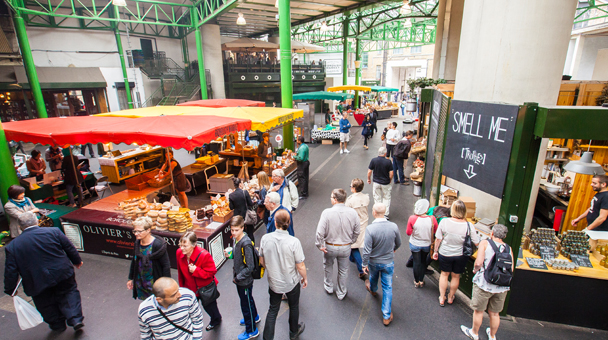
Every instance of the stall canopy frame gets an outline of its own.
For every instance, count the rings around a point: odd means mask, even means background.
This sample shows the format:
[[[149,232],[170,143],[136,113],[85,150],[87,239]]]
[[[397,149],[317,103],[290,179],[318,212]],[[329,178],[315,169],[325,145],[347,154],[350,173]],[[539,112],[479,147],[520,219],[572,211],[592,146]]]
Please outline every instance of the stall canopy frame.
[[[316,91],[314,92],[309,92],[294,94],[293,96],[293,100],[334,100],[343,101],[347,99],[355,98],[353,94],[343,93],[338,93],[322,91]]]

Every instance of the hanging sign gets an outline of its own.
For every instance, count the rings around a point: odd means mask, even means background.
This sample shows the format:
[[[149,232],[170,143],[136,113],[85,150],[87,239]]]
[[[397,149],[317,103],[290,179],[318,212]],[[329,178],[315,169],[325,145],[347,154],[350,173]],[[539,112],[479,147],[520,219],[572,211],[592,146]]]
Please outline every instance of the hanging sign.
[[[282,141],[282,137],[281,135],[277,135],[275,138],[275,141],[280,144]]]
[[[343,73],[342,64],[342,60],[340,59],[334,59],[332,60],[324,60],[326,74],[329,75],[340,75]]]
[[[499,198],[502,197],[511,151],[516,121],[520,106],[511,105],[470,102],[454,100],[451,105],[451,111],[449,116],[443,173],[446,176]]]

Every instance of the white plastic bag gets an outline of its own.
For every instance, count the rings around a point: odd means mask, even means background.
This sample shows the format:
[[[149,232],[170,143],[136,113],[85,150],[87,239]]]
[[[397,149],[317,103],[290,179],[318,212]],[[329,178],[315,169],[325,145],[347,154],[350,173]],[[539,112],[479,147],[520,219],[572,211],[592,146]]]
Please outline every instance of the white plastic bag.
[[[12,295],[13,295],[14,305],[18,320],[20,328],[24,330],[35,327],[43,322],[43,318],[36,308],[29,303],[23,299],[16,295],[18,289],[21,284],[22,280],[20,280]]]
[[[33,306],[23,299],[18,296],[14,296],[13,299],[16,312],[20,328],[24,330],[35,327],[44,321],[40,313]]]

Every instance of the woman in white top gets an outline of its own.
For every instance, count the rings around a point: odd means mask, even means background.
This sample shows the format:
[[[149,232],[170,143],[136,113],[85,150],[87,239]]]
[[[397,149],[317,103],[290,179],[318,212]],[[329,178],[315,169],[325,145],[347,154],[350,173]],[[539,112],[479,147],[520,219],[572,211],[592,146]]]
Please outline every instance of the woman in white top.
[[[468,230],[472,241],[475,245],[479,245],[479,238],[475,230],[466,220],[466,205],[461,200],[457,200],[452,204],[451,211],[451,218],[446,218],[441,221],[437,230],[433,258],[435,260],[439,260],[441,274],[439,282],[439,303],[443,308],[445,301],[445,293],[448,286],[448,278],[451,274],[451,281],[447,304],[452,304],[459,285],[460,276],[464,271],[469,257],[463,255],[463,243]]]
[[[360,220],[360,233],[356,242],[351,245],[351,253],[349,259],[352,262],[356,264],[359,274],[359,279],[366,279],[366,275],[363,271],[360,250],[363,246],[365,231],[368,224],[368,208],[370,200],[368,194],[361,193],[364,187],[363,180],[356,178],[351,181],[350,187],[352,194],[346,200],[345,205],[354,209],[357,213]]]
[[[414,283],[416,288],[424,287],[424,278],[427,265],[426,259],[430,251],[430,246],[433,239],[433,234],[437,229],[437,222],[434,216],[427,215],[430,203],[425,199],[420,199],[415,204],[414,213],[416,214],[409,217],[406,232],[410,238],[409,242],[413,260]]]

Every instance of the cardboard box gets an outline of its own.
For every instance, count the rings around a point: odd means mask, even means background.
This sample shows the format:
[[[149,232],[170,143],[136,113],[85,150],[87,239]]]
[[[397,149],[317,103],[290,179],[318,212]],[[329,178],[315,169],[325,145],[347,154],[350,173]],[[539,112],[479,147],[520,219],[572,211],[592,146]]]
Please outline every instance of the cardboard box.
[[[458,198],[458,199],[464,202],[468,210],[470,208],[475,210],[476,204],[475,200],[471,197],[466,197],[462,196]]]
[[[333,144],[333,140],[331,139],[325,139],[323,140],[322,141],[322,145],[331,145]]]

